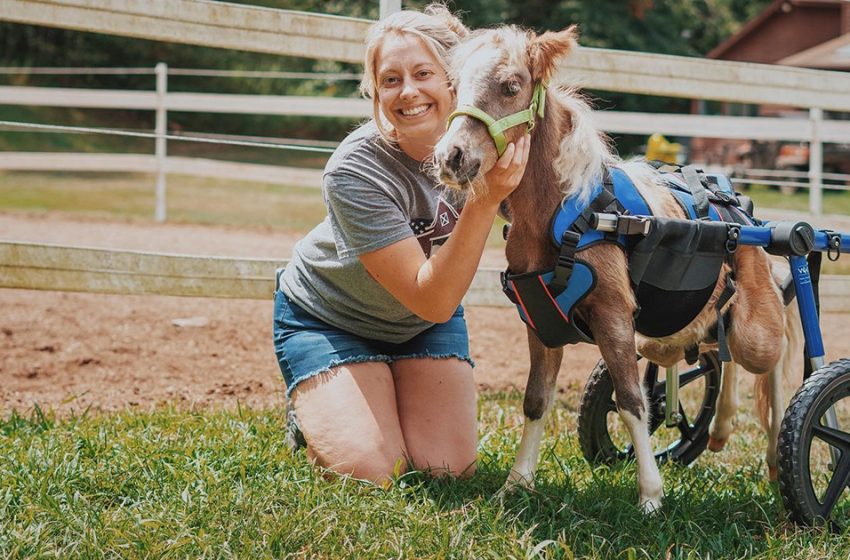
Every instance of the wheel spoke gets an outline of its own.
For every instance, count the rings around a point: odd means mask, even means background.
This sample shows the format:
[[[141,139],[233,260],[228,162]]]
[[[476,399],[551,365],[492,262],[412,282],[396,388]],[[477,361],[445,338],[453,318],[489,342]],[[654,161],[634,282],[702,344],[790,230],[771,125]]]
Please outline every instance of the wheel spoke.
[[[812,429],[813,434],[830,445],[842,451],[841,453],[850,452],[850,434],[827,426],[819,425],[814,425]]]
[[[699,367],[684,373],[680,375],[680,388],[685,386],[699,378],[705,375],[705,368],[701,366]]]
[[[653,369],[647,368],[646,378],[648,391],[650,398],[657,398],[665,394],[666,390],[666,380],[657,381],[657,366]],[[685,386],[700,378],[705,376],[708,368],[700,366],[679,375],[679,384],[680,388]],[[650,375],[655,385],[649,385]]]
[[[834,507],[842,493],[850,481],[850,454],[843,453],[838,465],[833,474],[823,498],[821,514],[824,520],[828,519]]]

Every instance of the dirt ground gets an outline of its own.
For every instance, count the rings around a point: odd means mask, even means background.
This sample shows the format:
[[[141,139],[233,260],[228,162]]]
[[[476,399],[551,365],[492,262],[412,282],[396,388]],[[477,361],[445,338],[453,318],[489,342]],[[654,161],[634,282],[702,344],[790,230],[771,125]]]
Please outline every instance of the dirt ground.
[[[271,302],[151,296],[125,296],[0,289],[0,412],[4,415],[13,409],[26,413],[36,405],[60,414],[140,408],[149,409],[168,402],[182,406],[235,407],[238,403],[255,407],[281,406],[284,388],[271,345]],[[186,254],[282,258],[288,256],[297,237],[276,231],[185,225],[115,222],[64,216],[0,213],[0,239]],[[512,308],[467,308],[476,381],[483,392],[524,387],[528,361],[525,330]],[[562,391],[579,391],[598,357],[598,349],[587,344],[567,349],[558,384]],[[850,355],[850,315],[826,313],[822,321],[829,360]],[[500,267],[504,259],[499,250],[488,250],[483,264]]]

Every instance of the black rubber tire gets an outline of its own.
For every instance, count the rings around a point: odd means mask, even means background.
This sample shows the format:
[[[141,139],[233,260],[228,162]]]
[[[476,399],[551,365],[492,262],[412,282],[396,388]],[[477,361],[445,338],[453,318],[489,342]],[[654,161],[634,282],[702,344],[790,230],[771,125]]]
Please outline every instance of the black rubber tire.
[[[613,383],[606,364],[600,359],[587,381],[580,405],[578,425],[579,442],[584,456],[591,464],[612,464],[635,457],[630,444],[623,448],[616,445],[611,437],[608,415],[612,413],[617,414],[613,399]],[[679,428],[680,438],[654,454],[659,462],[673,461],[684,465],[691,464],[705,449],[708,442],[708,429],[716,409],[716,402],[720,387],[721,367],[717,352],[712,351],[700,355],[698,364],[691,369],[680,373],[683,386],[700,377],[705,377],[705,389],[700,410],[692,423],[687,418]],[[649,430],[652,435],[664,423],[665,381],[658,381],[658,368],[657,364],[648,363],[644,372],[644,381],[649,399],[650,417]]]
[[[835,403],[845,398],[850,398],[850,359],[844,358],[831,363],[814,372],[803,384],[797,392],[786,410],[779,433],[777,466],[780,492],[787,512],[792,520],[810,526],[824,525],[827,520],[831,528],[841,530],[846,524],[846,519],[837,519],[832,515],[832,506],[828,511],[824,509],[827,499],[821,502],[813,485],[811,469],[811,447],[816,430],[821,435],[826,427],[820,422],[827,410]],[[845,481],[832,504],[834,506],[850,479],[850,434],[839,430],[833,433],[842,439],[836,442],[836,447],[842,450],[838,463],[832,471],[829,485],[835,483],[841,486],[841,478]],[[817,436],[821,441],[828,443],[824,436],[830,433]]]

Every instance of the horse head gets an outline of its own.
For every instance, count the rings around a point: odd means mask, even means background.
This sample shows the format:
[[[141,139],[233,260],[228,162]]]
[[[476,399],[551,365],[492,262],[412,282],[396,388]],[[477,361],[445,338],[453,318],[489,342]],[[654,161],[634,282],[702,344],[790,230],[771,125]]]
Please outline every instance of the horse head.
[[[485,187],[481,177],[493,167],[508,143],[517,141],[527,130],[533,130],[540,119],[545,117],[546,88],[559,60],[570,52],[576,44],[575,26],[556,32],[547,32],[539,36],[512,26],[475,32],[451,53],[450,78],[457,97],[458,109],[450,116],[448,130],[435,148],[435,161],[442,181],[450,187],[470,190],[473,197]]]

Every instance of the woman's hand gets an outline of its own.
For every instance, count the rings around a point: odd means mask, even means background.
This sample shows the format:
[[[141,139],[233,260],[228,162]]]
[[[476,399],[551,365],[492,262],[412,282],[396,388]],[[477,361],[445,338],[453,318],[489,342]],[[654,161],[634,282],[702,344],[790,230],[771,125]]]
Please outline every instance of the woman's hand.
[[[497,204],[509,196],[518,186],[524,174],[528,160],[530,145],[530,136],[527,132],[516,142],[510,143],[495,165],[484,177],[488,188],[487,193],[484,197]]]

